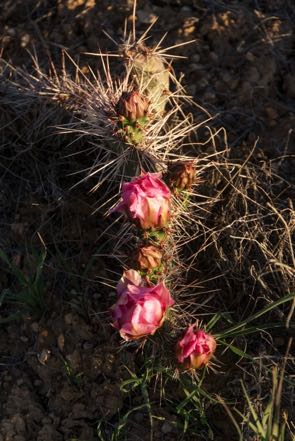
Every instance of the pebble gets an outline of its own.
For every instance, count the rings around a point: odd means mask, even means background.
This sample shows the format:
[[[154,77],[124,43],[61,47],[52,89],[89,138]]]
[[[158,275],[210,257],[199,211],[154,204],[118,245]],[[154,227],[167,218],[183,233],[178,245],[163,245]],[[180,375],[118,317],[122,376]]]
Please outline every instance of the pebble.
[[[43,349],[40,353],[37,354],[38,361],[43,365],[44,365],[48,362],[51,355],[51,351],[47,349]]]
[[[220,59],[219,58],[217,54],[215,52],[211,51],[209,54],[209,57],[211,61],[216,62]]]
[[[20,339],[23,343],[27,343],[29,341],[28,337],[24,336],[21,336]]]
[[[38,332],[39,328],[39,324],[37,322],[33,322],[30,327],[31,327],[31,330],[36,333]]]
[[[166,434],[171,433],[173,431],[173,427],[169,422],[165,421],[161,428],[161,431]]]
[[[232,81],[232,77],[229,72],[224,72],[221,77],[223,81],[227,84],[231,82]]]
[[[87,341],[83,343],[83,349],[85,350],[92,349],[94,345],[92,345],[94,344],[88,341]]]
[[[203,78],[198,81],[198,85],[199,89],[205,88],[209,83],[208,79],[207,78]]]
[[[192,9],[188,6],[184,6],[179,10],[182,12],[192,12]]]
[[[71,354],[67,354],[66,357],[66,358],[69,362],[74,370],[78,370],[80,366],[81,361],[81,357],[79,352],[78,350],[74,350]]]
[[[60,351],[63,351],[65,343],[65,339],[63,334],[60,334],[57,339],[57,344]]]
[[[186,92],[187,90],[188,95],[194,96],[195,95],[197,90],[197,86],[194,84],[192,84],[186,87]]]
[[[26,33],[21,36],[21,40],[20,43],[21,47],[26,47],[30,43],[31,37],[28,33]]]
[[[137,11],[137,15],[139,22],[140,22],[144,24],[149,24],[156,20],[158,17],[154,14],[151,12],[147,10],[139,10]]]
[[[73,317],[72,313],[68,313],[64,316],[64,320],[65,324],[70,325],[71,325],[73,321]]]
[[[253,62],[257,59],[256,58],[253,54],[254,53],[247,51],[249,52],[247,52],[245,57],[247,61]]]
[[[256,83],[259,81],[260,76],[258,71],[256,67],[252,66],[248,71],[247,74],[247,80],[251,82]]]
[[[286,91],[288,96],[292,98],[295,98],[295,75],[289,74],[287,74],[284,79],[284,87]]]
[[[212,102],[216,101],[216,97],[215,93],[211,91],[207,91],[207,93],[206,91],[203,97],[203,100],[208,102]]]
[[[141,423],[144,419],[144,415],[142,413],[138,412],[134,414],[134,418],[137,423]]]
[[[200,55],[197,53],[195,54],[191,57],[191,59],[193,63],[198,63],[200,60]]]
[[[201,70],[203,69],[203,65],[199,63],[194,63],[190,64],[190,66],[191,70],[195,71],[197,70]]]
[[[14,427],[17,434],[20,434],[25,432],[26,428],[25,422],[23,418],[20,414],[15,414],[13,418]]]
[[[271,107],[266,107],[265,110],[267,116],[270,120],[274,120],[278,118],[278,114],[277,110]]]

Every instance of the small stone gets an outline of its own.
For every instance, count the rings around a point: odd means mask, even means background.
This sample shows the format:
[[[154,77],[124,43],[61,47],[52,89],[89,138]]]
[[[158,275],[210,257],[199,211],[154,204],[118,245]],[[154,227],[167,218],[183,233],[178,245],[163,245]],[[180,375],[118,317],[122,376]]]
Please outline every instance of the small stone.
[[[199,63],[200,59],[200,55],[196,53],[197,54],[194,54],[191,58],[191,59],[193,63]]]
[[[144,419],[144,415],[142,413],[138,412],[134,414],[134,418],[137,423],[141,423]]]
[[[219,59],[218,55],[214,52],[212,50],[209,54],[210,61],[211,59],[213,62],[217,62]]]
[[[71,354],[67,354],[66,357],[66,358],[69,362],[71,366],[74,370],[78,370],[80,367],[81,361],[81,357],[79,352],[77,351],[79,350],[74,350]]]
[[[93,348],[93,343],[88,341],[87,341],[83,343],[83,348],[84,350],[88,350]]]
[[[165,421],[161,428],[161,431],[165,434],[171,433],[173,431],[173,427],[169,422]]]
[[[138,21],[144,24],[150,24],[158,18],[157,16],[150,11],[148,10],[138,10],[137,13]]]
[[[21,336],[20,339],[23,343],[27,343],[29,341],[28,337],[24,336]]]
[[[295,98],[295,75],[289,74],[287,74],[284,79],[284,87],[289,97],[294,98]]]
[[[227,84],[231,82],[232,78],[232,77],[229,72],[224,72],[221,78],[222,78],[223,81]]]
[[[194,32],[195,30],[195,26],[193,25],[189,25],[191,26],[186,26],[184,29],[183,34],[184,36],[188,36]]]
[[[206,87],[209,83],[209,82],[207,78],[203,78],[199,80],[198,83],[198,88],[201,89]]]
[[[214,92],[208,91],[204,94],[203,98],[204,100],[204,101],[208,102],[212,102],[216,101],[216,96]]]
[[[280,337],[276,337],[274,340],[275,345],[278,346],[283,346],[285,345],[285,341],[286,341],[284,338]]]
[[[190,84],[186,89],[186,90],[188,94],[189,95],[194,96],[196,94],[197,86],[194,84]]]
[[[11,225],[11,229],[12,233],[18,236],[22,236],[24,232],[25,224],[21,222],[17,223],[12,223]]]
[[[26,428],[25,422],[23,418],[20,414],[15,414],[13,418],[13,422],[15,430],[17,434],[21,434],[25,432]]]
[[[21,40],[20,43],[21,47],[27,47],[30,42],[31,38],[29,34],[27,33],[26,33],[21,36]]]
[[[65,324],[70,325],[73,323],[73,317],[72,313],[67,313],[64,317]]]
[[[39,324],[37,322],[33,322],[30,327],[31,327],[31,330],[36,333],[38,332],[39,328]]]
[[[190,69],[193,71],[198,71],[203,69],[204,68],[202,64],[197,63],[193,63],[191,64],[190,65]]]
[[[278,113],[275,108],[270,107],[266,107],[265,110],[267,117],[271,120],[277,119],[278,117]]]
[[[179,10],[182,12],[192,12],[192,9],[188,6],[184,6]]]
[[[245,59],[246,57],[247,61],[253,62],[257,59],[256,58],[253,54],[253,53],[248,51],[246,54]]]
[[[60,334],[57,339],[57,344],[60,351],[63,351],[65,343],[65,339],[63,334]]]
[[[247,79],[249,82],[256,83],[259,81],[260,76],[258,71],[256,67],[252,66],[248,71],[246,74]]]
[[[48,362],[51,355],[51,351],[47,349],[43,349],[40,353],[37,354],[38,361],[43,365],[44,365]]]

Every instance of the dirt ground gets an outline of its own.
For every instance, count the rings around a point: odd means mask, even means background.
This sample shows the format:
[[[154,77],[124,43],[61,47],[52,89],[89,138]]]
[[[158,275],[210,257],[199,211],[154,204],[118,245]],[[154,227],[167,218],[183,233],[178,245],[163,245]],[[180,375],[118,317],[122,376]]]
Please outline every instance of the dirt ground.
[[[165,388],[169,391],[167,401],[161,395],[161,385],[150,383],[149,400],[152,404],[153,426],[151,430],[147,407],[146,392],[140,381],[132,391],[128,384],[131,372],[141,375],[141,363],[147,363],[142,352],[132,345],[122,350],[118,336],[108,324],[108,309],[115,297],[114,290],[98,282],[108,278],[112,287],[119,277],[119,270],[110,258],[93,257],[99,252],[108,252],[111,243],[99,241],[100,236],[108,226],[108,221],[100,214],[92,214],[97,197],[89,192],[87,184],[73,188],[81,162],[64,154],[59,136],[48,138],[50,129],[31,129],[36,114],[27,112],[18,123],[17,117],[12,129],[3,125],[7,115],[1,115],[1,171],[0,246],[26,275],[32,274],[35,263],[34,250],[42,250],[42,241],[46,244],[47,253],[43,273],[46,309],[41,318],[22,313],[22,320],[12,321],[5,319],[18,311],[18,305],[3,302],[0,312],[0,419],[0,441],[42,441],[149,440],[152,432],[154,440],[204,440],[212,432],[212,439],[219,441],[233,441],[238,438],[219,405],[212,405],[203,420],[199,419],[190,431],[183,433],[183,416],[175,412],[175,406],[184,399],[183,391],[175,379],[170,378]],[[148,44],[152,45],[166,32],[165,47],[192,40],[196,42],[175,49],[173,53],[187,57],[173,62],[178,77],[184,74],[184,83],[189,94],[213,115],[215,128],[225,127],[229,144],[237,156],[247,154],[256,141],[260,157],[278,163],[286,181],[290,183],[290,197],[295,196],[291,184],[295,184],[295,57],[295,7],[291,1],[281,0],[259,1],[147,0],[138,2],[137,19],[137,33],[143,32],[157,16],[158,20],[151,31]],[[97,66],[96,58],[84,53],[114,50],[114,44],[104,31],[117,42],[123,37],[124,17],[131,17],[133,1],[77,0],[2,0],[0,7],[0,46],[3,58],[16,67],[24,67],[30,71],[32,62],[29,53],[35,52],[44,71],[49,68],[49,57],[58,64],[62,48],[78,58],[81,66]],[[234,398],[237,382],[229,355],[220,376],[212,374],[212,383],[207,386],[214,393],[219,393],[227,383]],[[8,288],[17,289],[18,285],[12,275],[4,271],[0,275],[1,292]],[[132,416],[115,439],[114,430],[132,407]],[[277,354],[284,352],[286,340],[281,335],[276,339]],[[105,269],[114,268],[113,281]],[[258,352],[263,353],[263,341]]]

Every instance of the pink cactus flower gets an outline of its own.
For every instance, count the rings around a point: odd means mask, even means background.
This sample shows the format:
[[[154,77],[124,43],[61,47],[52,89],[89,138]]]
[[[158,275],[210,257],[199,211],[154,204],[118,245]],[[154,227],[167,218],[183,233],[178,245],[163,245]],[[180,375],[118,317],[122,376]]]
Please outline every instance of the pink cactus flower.
[[[142,281],[142,277],[141,276],[136,270],[130,269],[126,271],[125,271],[116,288],[118,295],[121,295],[128,287],[130,285],[140,286]]]
[[[124,212],[132,222],[133,221],[141,228],[145,230],[152,229],[162,229],[167,226],[170,219],[171,194],[169,189],[161,179],[159,173],[145,173],[129,182],[123,184],[122,191],[122,200],[112,211]]]
[[[187,330],[184,336],[177,344],[176,353],[177,351],[177,358],[179,362],[184,364],[186,368],[192,368],[197,369],[202,367],[208,364],[214,353],[216,348],[216,342],[213,336],[204,332],[203,330],[197,329],[195,325],[191,325]]]
[[[122,338],[126,340],[135,340],[149,335],[153,335],[163,322],[168,308],[174,304],[174,302],[169,291],[162,282],[157,285],[149,287],[137,284],[141,275],[135,276],[136,271],[130,270],[125,272],[121,280],[118,285],[117,290],[119,296],[117,302],[111,309],[113,324],[119,331]],[[132,281],[130,275],[130,271],[132,271]]]

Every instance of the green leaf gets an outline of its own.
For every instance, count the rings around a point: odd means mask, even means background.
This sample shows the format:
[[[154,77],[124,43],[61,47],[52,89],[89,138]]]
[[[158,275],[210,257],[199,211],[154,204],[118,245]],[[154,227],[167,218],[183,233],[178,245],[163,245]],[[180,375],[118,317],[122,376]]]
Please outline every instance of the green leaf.
[[[234,331],[241,330],[252,321],[253,321],[274,309],[275,308],[282,304],[292,300],[295,298],[295,292],[293,292],[272,303],[265,308],[237,324],[219,334],[216,335],[216,338],[224,338],[228,336],[232,336]]]

